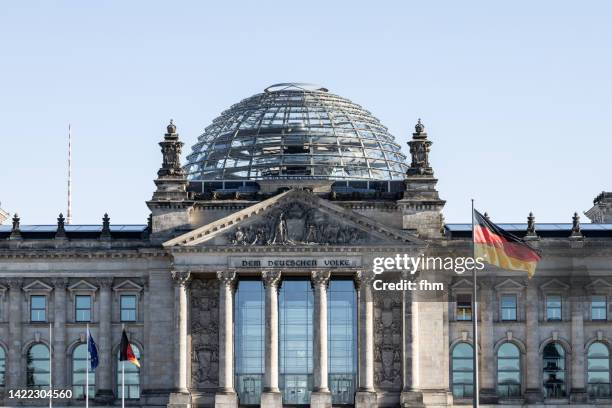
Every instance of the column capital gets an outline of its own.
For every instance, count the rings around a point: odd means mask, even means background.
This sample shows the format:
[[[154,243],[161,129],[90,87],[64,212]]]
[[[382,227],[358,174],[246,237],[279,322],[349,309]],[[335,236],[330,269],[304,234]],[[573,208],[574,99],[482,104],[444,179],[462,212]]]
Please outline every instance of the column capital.
[[[221,283],[225,285],[232,286],[235,284],[236,278],[236,271],[234,270],[226,270],[222,271],[217,271],[216,276],[217,274],[217,278]]]
[[[278,289],[280,285],[281,279],[281,273],[282,272],[278,271],[264,270],[266,271],[262,271],[262,280],[265,288],[269,287]]]
[[[8,278],[7,277],[6,282],[10,289],[21,289],[23,284],[23,278],[19,277],[11,277],[13,278]]]
[[[183,287],[187,287],[188,286],[190,282],[192,277],[190,272],[188,271],[173,271],[171,272],[175,285]]]
[[[356,272],[354,277],[355,287],[358,290],[365,286],[369,285],[373,284],[372,283],[375,279],[377,275],[372,271],[366,270],[367,271],[361,270]]]
[[[65,277],[60,277],[56,278],[53,278],[52,280],[52,284],[54,288],[59,289],[65,289],[68,287],[69,279]]]
[[[329,284],[330,276],[331,278],[331,273],[330,271],[322,270],[319,270],[315,271],[311,271],[311,284],[314,290],[318,287],[323,287],[327,288]]]
[[[111,277],[100,277],[96,279],[96,281],[101,288],[111,288],[113,282],[113,278]]]

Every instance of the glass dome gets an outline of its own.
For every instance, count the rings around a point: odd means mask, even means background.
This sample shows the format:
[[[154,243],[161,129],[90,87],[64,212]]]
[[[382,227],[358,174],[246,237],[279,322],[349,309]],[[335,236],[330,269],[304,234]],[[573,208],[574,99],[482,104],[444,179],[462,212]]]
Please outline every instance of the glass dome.
[[[296,83],[272,85],[260,93],[243,100],[227,109],[207,127],[187,157],[188,163],[185,167],[190,180],[256,180],[284,178],[343,180],[403,180],[407,169],[406,158],[394,138],[380,121],[359,105],[339,96],[329,93],[327,89],[316,85]]]

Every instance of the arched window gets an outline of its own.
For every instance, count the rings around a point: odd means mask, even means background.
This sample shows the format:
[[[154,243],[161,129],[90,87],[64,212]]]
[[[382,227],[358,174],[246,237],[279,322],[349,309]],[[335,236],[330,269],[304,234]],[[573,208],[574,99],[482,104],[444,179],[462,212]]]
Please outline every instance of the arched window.
[[[41,388],[49,386],[50,378],[50,358],[49,349],[45,344],[37,343],[30,347],[27,354],[27,368],[26,372],[27,378],[27,386],[31,388]]]
[[[505,398],[520,396],[521,392],[520,352],[517,346],[509,342],[501,345],[497,354],[497,392],[500,397]]]
[[[458,344],[453,348],[452,355],[452,386],[453,396],[456,398],[471,398],[473,395],[473,372],[474,368],[473,363],[473,346],[463,342]]]
[[[566,364],[565,359],[565,351],[561,345],[555,341],[546,345],[543,350],[543,383],[544,393],[547,398],[561,398],[566,396],[565,376],[566,376],[565,368]]]
[[[587,374],[588,392],[591,397],[609,397],[611,393],[610,386],[610,355],[608,347],[604,344],[600,342],[595,342],[589,346],[587,357],[588,357]]]
[[[88,353],[87,344],[80,344],[73,351],[72,375],[73,395],[74,398],[84,398],[85,396],[86,377],[87,373]],[[90,365],[89,370],[89,396],[90,398],[95,396],[95,372],[92,371]]]
[[[125,381],[124,380],[125,390],[125,399],[140,399],[140,369],[132,363],[128,361],[120,361],[120,351],[117,354],[117,359],[116,394],[118,399],[122,398],[122,365],[124,365]],[[140,352],[139,348],[134,343],[130,343],[133,352],[135,356],[142,364]]]
[[[6,386],[5,385],[5,381],[6,361],[6,355],[4,350],[0,345],[0,387]]]

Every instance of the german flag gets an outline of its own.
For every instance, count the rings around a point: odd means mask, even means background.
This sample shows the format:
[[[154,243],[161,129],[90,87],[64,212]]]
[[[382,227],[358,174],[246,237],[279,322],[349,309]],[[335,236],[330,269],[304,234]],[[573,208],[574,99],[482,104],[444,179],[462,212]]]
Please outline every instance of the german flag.
[[[121,342],[120,347],[120,361],[129,361],[135,365],[140,369],[140,364],[134,353],[132,349],[126,333],[125,329],[123,329]]]
[[[529,279],[534,275],[537,264],[541,258],[540,253],[523,240],[505,231],[491,222],[476,210],[474,210],[474,229],[473,233],[474,245],[474,256],[482,258],[485,262],[499,267],[503,269],[524,271],[528,272]]]

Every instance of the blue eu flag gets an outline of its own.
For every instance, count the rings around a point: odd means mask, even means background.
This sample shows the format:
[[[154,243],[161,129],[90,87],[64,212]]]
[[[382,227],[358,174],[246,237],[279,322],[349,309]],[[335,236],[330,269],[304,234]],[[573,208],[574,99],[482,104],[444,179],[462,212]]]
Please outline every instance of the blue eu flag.
[[[93,338],[89,332],[88,333],[88,351],[90,355],[90,359],[91,369],[93,372],[98,365],[99,363],[97,348]]]

